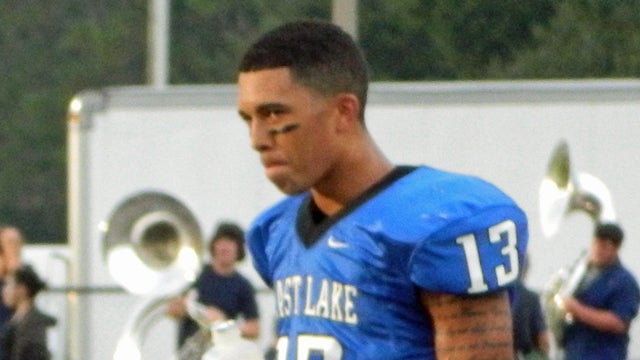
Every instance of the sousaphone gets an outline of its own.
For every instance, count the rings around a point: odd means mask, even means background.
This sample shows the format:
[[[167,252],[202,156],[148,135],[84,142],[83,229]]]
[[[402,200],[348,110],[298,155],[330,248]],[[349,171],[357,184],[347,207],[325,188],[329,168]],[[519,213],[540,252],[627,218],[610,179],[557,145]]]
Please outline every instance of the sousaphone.
[[[594,222],[615,221],[615,214],[610,193],[605,184],[599,179],[592,175],[585,173],[574,173],[571,167],[568,144],[563,140],[555,148],[548,166],[547,173],[540,186],[539,193],[539,207],[542,231],[546,237],[550,237],[556,233],[563,219],[572,212],[579,211],[585,212]],[[566,311],[562,299],[573,295],[586,273],[588,257],[588,253],[584,252],[572,266],[562,268],[554,274],[544,290],[542,299],[549,328],[555,338],[557,346],[561,347],[565,326],[573,320]]]
[[[103,254],[110,273],[114,279],[129,292],[140,295],[142,299],[127,323],[117,346],[114,359],[136,360],[141,358],[141,348],[147,329],[163,315],[168,301],[182,292],[195,280],[201,265],[202,241],[201,231],[197,221],[188,208],[176,199],[164,193],[150,191],[135,194],[118,205],[102,228],[103,234]]]

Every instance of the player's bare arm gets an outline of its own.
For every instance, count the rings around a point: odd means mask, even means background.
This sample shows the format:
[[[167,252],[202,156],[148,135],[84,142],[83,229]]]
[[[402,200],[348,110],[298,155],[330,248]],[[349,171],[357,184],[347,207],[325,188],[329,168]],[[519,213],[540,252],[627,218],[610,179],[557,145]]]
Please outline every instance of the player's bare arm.
[[[508,295],[505,291],[486,295],[473,297],[458,296],[449,294],[421,292],[421,303],[432,317],[435,333],[435,349],[437,359],[512,360],[514,355],[512,340],[512,323]]]

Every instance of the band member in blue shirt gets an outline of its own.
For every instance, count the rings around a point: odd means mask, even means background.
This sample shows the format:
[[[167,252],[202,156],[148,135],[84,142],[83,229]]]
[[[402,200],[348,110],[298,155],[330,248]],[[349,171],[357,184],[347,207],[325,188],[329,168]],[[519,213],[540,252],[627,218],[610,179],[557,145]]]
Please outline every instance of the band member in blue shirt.
[[[565,329],[563,346],[566,360],[578,360],[600,359],[623,360],[627,358],[627,349],[629,341],[629,327],[638,312],[640,301],[640,291],[636,279],[620,262],[618,253],[624,237],[623,231],[618,224],[604,223],[596,226],[590,252],[587,272],[574,295],[564,300],[566,310],[573,317],[573,322]]]

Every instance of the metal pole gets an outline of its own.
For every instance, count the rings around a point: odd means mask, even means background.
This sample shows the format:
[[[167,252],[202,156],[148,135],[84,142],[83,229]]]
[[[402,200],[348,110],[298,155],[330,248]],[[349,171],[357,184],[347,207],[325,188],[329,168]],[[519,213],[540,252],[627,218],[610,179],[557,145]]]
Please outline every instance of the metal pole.
[[[148,49],[148,72],[149,82],[152,86],[160,88],[164,87],[168,84],[169,76],[168,70],[169,66],[169,53],[170,25],[169,21],[170,15],[170,9],[169,0],[149,0]]]
[[[357,0],[333,0],[332,5],[332,22],[339,26],[352,36],[357,42],[358,36],[358,21]]]
[[[81,176],[82,161],[80,156],[83,152],[83,144],[81,135],[82,103],[80,99],[74,98],[71,102],[68,115],[67,146],[67,164],[68,190],[67,194],[68,232],[71,261],[69,263],[67,284],[76,285],[80,283],[80,265],[76,261],[81,258],[81,237],[79,233],[80,225],[80,204],[82,183]],[[80,318],[80,306],[77,295],[69,293],[67,297],[69,310],[68,314],[66,335],[69,340],[69,346],[65,355],[67,360],[80,360],[82,351],[82,332]]]

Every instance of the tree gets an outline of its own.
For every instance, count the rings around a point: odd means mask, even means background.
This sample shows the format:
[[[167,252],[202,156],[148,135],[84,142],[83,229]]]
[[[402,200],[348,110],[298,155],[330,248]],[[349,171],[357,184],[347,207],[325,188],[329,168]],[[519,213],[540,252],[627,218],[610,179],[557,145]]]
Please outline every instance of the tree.
[[[640,1],[632,0],[619,1],[615,0],[564,0],[558,6],[557,14],[547,26],[540,26],[535,29],[532,45],[518,54],[513,62],[500,71],[502,76],[532,78],[573,78],[596,77],[636,77],[640,75]]]
[[[250,0],[239,1],[233,0],[180,0],[172,2],[171,41],[171,83],[189,83],[234,82],[240,58],[249,44],[265,31],[287,21],[303,18],[330,20],[330,0],[314,1],[299,1],[295,2],[279,0],[270,1]]]
[[[455,77],[454,73],[446,62],[446,57],[438,43],[440,32],[426,21],[434,11],[432,2],[428,2],[417,0],[399,0],[395,1],[375,0],[362,0],[359,2],[360,34],[359,44],[363,47],[370,65],[373,79],[378,81],[387,80],[443,79]]]
[[[0,51],[3,55],[0,65],[0,76],[3,80],[0,89],[0,161],[0,222],[16,225],[24,231],[30,242],[66,242],[65,114],[67,105],[73,94],[85,88],[120,83],[139,82],[143,77],[144,54],[140,51],[144,38],[144,28],[139,30],[140,16],[145,14],[141,1],[115,1],[109,2],[73,0],[50,2],[8,0],[0,3]]]
[[[361,42],[368,54],[373,70],[374,79],[380,80],[457,79],[483,78],[495,63],[509,62],[517,50],[528,47],[533,37],[533,30],[536,25],[546,24],[554,13],[553,0],[508,1],[500,0],[463,0],[459,1],[441,0],[428,1],[412,0],[400,0],[392,2],[381,0],[361,0],[362,38]]]

